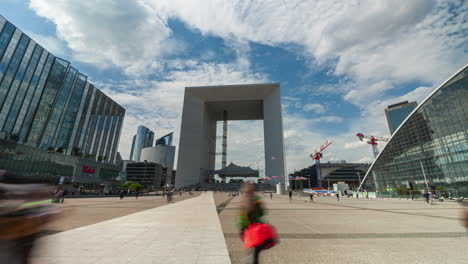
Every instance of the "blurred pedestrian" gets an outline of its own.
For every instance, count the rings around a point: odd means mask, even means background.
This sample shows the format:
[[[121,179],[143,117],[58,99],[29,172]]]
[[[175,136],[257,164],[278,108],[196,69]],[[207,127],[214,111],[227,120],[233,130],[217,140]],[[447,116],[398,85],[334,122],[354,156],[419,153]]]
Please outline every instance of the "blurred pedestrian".
[[[313,193],[310,193],[310,202],[313,202],[313,197],[314,197]]]
[[[63,203],[64,202],[65,190],[61,190],[59,195],[60,199],[59,197],[60,203]]]
[[[426,191],[423,195],[423,196],[425,199],[427,204],[430,204],[430,194]]]
[[[120,199],[122,200],[124,196],[124,192],[122,189],[120,192]]]
[[[292,191],[289,191],[289,199],[291,202],[292,198]]]
[[[273,193],[270,192],[270,199],[274,198],[273,197]]]
[[[339,192],[336,193],[337,200],[339,203],[340,199],[340,195]]]
[[[54,215],[58,213],[59,209],[50,205],[50,189],[44,185],[36,184],[12,184],[13,182],[6,181],[2,179],[6,173],[7,172],[0,172],[0,180],[7,183],[0,183],[0,263],[11,264],[25,264],[29,263],[29,257],[34,245],[37,236],[41,231],[44,225],[52,219]]]
[[[252,182],[245,182],[242,186],[241,190],[242,194],[242,200],[239,220],[240,236],[244,244],[244,248],[252,248],[253,252],[252,256],[254,264],[259,264],[259,256],[261,251],[273,247],[277,242],[277,237],[272,227],[264,223],[262,218],[264,215],[265,210],[261,199],[255,192],[256,185]]]

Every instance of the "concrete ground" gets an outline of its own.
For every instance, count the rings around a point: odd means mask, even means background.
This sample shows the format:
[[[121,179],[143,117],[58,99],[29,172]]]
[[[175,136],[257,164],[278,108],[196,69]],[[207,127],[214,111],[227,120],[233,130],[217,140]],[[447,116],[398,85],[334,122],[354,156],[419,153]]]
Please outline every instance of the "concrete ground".
[[[42,236],[56,233],[67,230],[85,226],[143,211],[149,209],[167,205],[166,199],[161,196],[142,196],[137,199],[134,197],[126,197],[122,200],[118,197],[86,198],[67,198],[63,204],[54,204],[63,210],[59,217],[45,227]],[[181,197],[179,194],[174,195],[173,202],[176,202],[191,198],[198,196],[201,192],[193,192],[192,196],[185,192]]]
[[[32,264],[38,264],[76,264],[121,264],[173,263],[224,264],[231,263],[211,192],[206,192],[197,197],[121,217],[43,237],[38,240],[33,253]]]
[[[440,202],[431,206],[419,201],[397,200],[372,200],[349,198],[341,198],[340,203],[334,198],[315,198],[315,203],[310,203],[308,198],[294,197],[291,203],[287,197],[274,195],[273,201],[269,197],[263,197],[268,210],[267,221],[276,227],[281,240],[279,245],[261,254],[261,263],[381,263],[458,263],[468,263],[468,242],[467,233],[460,223],[460,206],[453,202]],[[217,193],[214,198],[218,205],[219,216],[232,263],[243,263],[249,253],[242,248],[236,223],[240,203],[239,196],[227,202],[227,194]]]

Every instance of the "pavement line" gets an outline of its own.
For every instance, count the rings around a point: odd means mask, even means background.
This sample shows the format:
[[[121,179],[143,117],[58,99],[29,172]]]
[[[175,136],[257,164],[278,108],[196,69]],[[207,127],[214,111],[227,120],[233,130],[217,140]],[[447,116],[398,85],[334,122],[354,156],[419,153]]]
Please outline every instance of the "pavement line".
[[[231,201],[234,197],[231,197],[229,198],[218,206],[216,207],[218,215],[219,214],[220,214]]]
[[[342,204],[338,204],[322,202],[315,201],[314,203],[318,205],[329,205],[339,207],[343,207],[356,209],[363,210],[368,210],[382,212],[399,214],[417,216],[428,217],[442,219],[454,220],[458,221],[462,220],[461,218],[451,217],[441,216],[429,215],[413,213],[406,212],[402,212],[394,211],[395,210],[400,210],[398,209],[382,209],[368,208],[355,206],[351,206]],[[301,203],[297,200],[293,199],[293,203],[299,204]],[[287,200],[287,198],[283,198],[279,197],[279,199]],[[291,208],[292,211],[295,208]]]
[[[382,209],[368,208],[355,206],[351,206],[339,204],[323,203],[319,203],[333,206],[342,207],[352,208],[364,210],[368,210],[382,212],[399,214],[417,216],[427,217],[443,219],[454,220],[458,221],[462,220],[461,218],[451,217],[440,216],[432,215],[419,214],[415,213],[403,212],[393,211],[396,210],[400,210],[398,209]]]
[[[467,233],[463,232],[441,232],[439,233],[307,233],[279,233],[280,239],[367,239],[390,238],[412,238],[410,239],[419,238],[446,238],[467,237]],[[227,238],[238,238],[239,235],[236,233],[226,233],[223,235]]]

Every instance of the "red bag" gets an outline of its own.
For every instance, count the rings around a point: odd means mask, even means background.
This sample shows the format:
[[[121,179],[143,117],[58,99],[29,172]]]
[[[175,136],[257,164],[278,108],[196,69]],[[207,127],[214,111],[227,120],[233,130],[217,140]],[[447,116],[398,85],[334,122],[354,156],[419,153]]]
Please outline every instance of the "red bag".
[[[244,248],[251,248],[261,246],[265,249],[268,249],[272,247],[277,244],[278,238],[275,230],[273,226],[267,224],[261,223],[254,223],[249,225],[247,229],[244,232],[243,236]]]

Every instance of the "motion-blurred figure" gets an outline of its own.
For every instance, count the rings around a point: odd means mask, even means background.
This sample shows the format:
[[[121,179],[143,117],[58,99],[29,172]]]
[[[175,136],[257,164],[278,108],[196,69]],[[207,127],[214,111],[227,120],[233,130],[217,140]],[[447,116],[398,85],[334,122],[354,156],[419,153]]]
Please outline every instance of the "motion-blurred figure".
[[[253,248],[253,264],[259,264],[259,255],[261,251],[271,248],[277,243],[277,238],[276,233],[271,225],[265,224],[262,219],[265,211],[261,198],[255,194],[256,185],[252,182],[244,182],[241,189],[242,195],[242,201],[239,220],[240,236],[244,244],[244,248]]]
[[[58,213],[58,209],[52,206],[49,198],[50,190],[51,189],[41,184],[22,184],[0,183],[0,263],[17,264],[25,264],[29,263],[29,257],[35,240],[44,225],[51,220],[54,215]],[[7,179],[6,171],[0,171],[0,182],[12,182]]]

